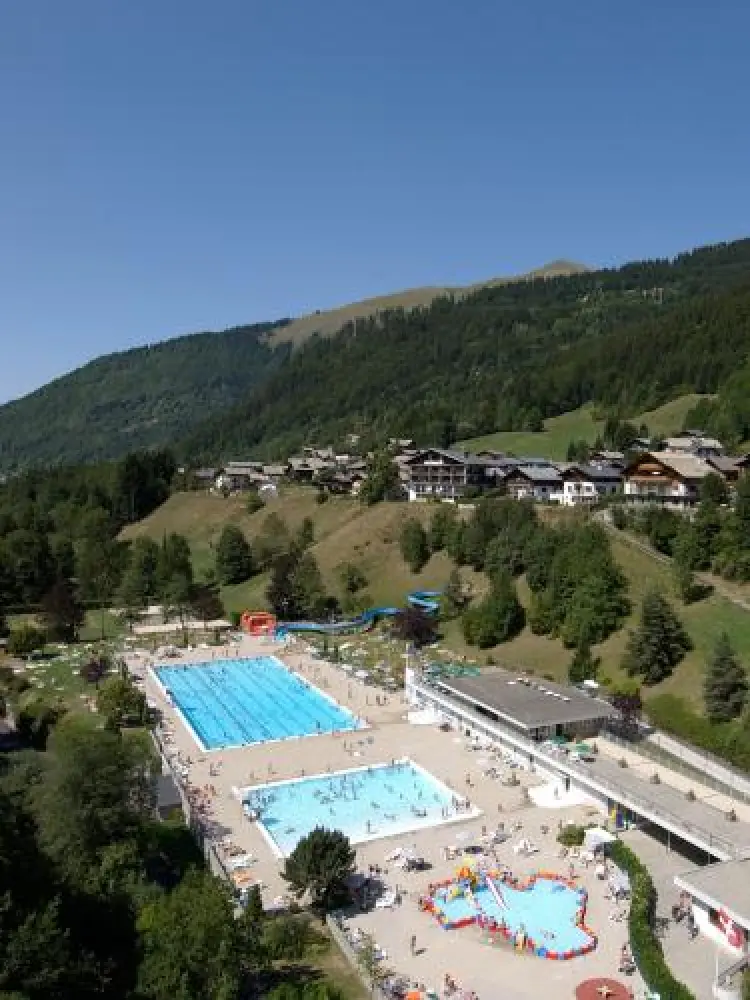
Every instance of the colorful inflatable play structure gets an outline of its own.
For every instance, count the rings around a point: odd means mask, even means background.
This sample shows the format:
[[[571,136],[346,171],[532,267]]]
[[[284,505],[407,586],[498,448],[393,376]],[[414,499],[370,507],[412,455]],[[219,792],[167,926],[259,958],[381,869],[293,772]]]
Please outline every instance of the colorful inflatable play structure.
[[[396,607],[374,607],[366,610],[354,617],[343,621],[333,622],[313,622],[307,621],[285,622],[277,622],[276,617],[266,611],[245,611],[241,617],[241,628],[252,635],[274,635],[280,639],[291,633],[303,633],[316,632],[330,634],[342,634],[353,632],[370,630],[380,619],[398,614],[403,609]],[[415,591],[407,595],[407,604],[431,614],[437,613],[439,606],[440,591]]]
[[[540,871],[523,879],[514,878],[508,871],[478,871],[469,866],[462,866],[454,878],[431,884],[427,895],[420,897],[419,904],[421,909],[432,914],[446,931],[472,925],[481,929],[490,945],[509,941],[518,953],[527,952],[552,960],[567,960],[589,953],[597,947],[597,937],[586,923],[587,892],[572,880],[554,872]]]
[[[277,625],[276,617],[271,613],[263,611],[245,611],[242,615],[240,621],[241,626],[244,631],[251,635],[274,635]]]

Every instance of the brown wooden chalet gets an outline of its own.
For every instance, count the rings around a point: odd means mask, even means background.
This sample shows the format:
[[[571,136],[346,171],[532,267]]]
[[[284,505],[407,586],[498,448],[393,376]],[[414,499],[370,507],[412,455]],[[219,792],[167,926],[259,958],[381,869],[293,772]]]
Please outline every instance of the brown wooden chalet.
[[[632,504],[656,504],[685,509],[698,503],[700,485],[705,476],[720,471],[703,459],[695,455],[672,452],[643,453],[626,468],[623,474],[625,501]]]

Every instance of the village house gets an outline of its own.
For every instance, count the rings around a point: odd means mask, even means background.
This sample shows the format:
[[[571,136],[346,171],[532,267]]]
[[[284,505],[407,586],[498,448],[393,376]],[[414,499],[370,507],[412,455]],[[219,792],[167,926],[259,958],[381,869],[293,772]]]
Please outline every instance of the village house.
[[[625,469],[623,476],[625,501],[630,504],[657,504],[678,509],[689,509],[698,503],[701,483],[706,476],[719,470],[698,455],[667,451],[642,454]]]
[[[695,455],[701,458],[718,457],[724,455],[725,449],[719,440],[705,435],[702,431],[688,430],[677,436],[667,438],[664,443],[664,451]]]
[[[623,452],[610,450],[598,449],[589,453],[589,464],[595,465],[599,464],[624,469],[626,464],[625,456]]]
[[[614,494],[621,488],[623,475],[621,469],[597,463],[598,464],[571,464],[559,468],[562,481],[562,489],[555,493],[550,494],[550,500],[565,506],[592,505],[600,501],[603,497]]]
[[[266,481],[262,471],[262,463],[253,461],[242,462],[232,461],[227,463],[215,480],[215,488],[220,491],[239,492],[257,488]]]
[[[264,465],[262,468],[262,474],[265,479],[270,482],[276,483],[286,476],[288,471],[289,466],[285,463],[278,463],[276,464]]]
[[[191,488],[198,489],[205,489],[209,490],[214,488],[217,478],[223,470],[219,468],[199,468],[189,472],[189,484]]]
[[[530,499],[540,502],[551,502],[552,495],[561,492],[563,483],[560,472],[552,464],[540,465],[518,465],[510,469],[504,476],[502,480],[508,494],[518,500]]]
[[[409,501],[436,499],[454,502],[474,490],[480,490],[488,485],[486,460],[467,453],[438,448],[428,448],[404,458],[403,463],[398,462]]]

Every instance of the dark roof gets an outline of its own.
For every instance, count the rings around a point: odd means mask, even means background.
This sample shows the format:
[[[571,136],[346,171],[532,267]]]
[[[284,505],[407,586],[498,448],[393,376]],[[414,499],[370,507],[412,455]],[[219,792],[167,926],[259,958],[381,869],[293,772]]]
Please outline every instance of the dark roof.
[[[179,790],[172,776],[168,774],[158,776],[155,781],[155,785],[156,803],[159,810],[168,810],[174,808],[180,808],[182,803]]]
[[[479,465],[484,466],[493,464],[492,460],[474,454],[447,449],[433,447],[421,449],[415,454],[407,458],[404,463],[408,465],[423,459],[425,455],[432,453],[440,456],[458,464],[465,465]]]
[[[604,465],[580,464],[574,464],[565,470],[564,477],[572,472],[579,471],[581,475],[588,479],[602,481],[620,481],[623,476],[623,470]]]
[[[495,712],[517,726],[530,730],[538,727],[570,724],[593,719],[614,718],[618,714],[608,703],[575,688],[560,685],[531,677],[520,677],[502,669],[482,669],[481,675],[441,679],[435,682],[438,686]]]

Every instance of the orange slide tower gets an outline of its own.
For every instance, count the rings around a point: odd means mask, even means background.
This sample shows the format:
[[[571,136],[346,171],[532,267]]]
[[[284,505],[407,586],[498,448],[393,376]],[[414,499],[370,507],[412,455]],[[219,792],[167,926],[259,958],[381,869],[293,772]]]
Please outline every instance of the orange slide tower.
[[[240,623],[243,630],[251,635],[273,635],[277,624],[275,615],[264,611],[245,611],[241,617]]]

